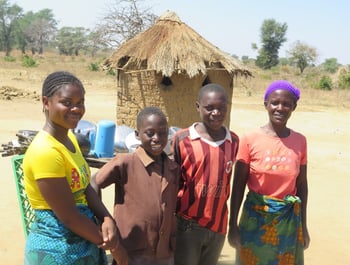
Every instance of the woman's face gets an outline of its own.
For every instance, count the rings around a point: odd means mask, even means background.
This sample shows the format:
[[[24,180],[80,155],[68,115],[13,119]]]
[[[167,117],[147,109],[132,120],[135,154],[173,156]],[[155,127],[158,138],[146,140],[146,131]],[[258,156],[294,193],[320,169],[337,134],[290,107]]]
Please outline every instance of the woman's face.
[[[269,119],[272,124],[279,125],[285,125],[290,117],[292,113],[295,109],[297,104],[296,103],[296,98],[289,91],[285,90],[274,90],[276,91],[272,92],[264,103],[266,110],[268,111]]]
[[[67,129],[74,129],[77,125],[80,120],[83,116],[85,112],[85,103],[84,105],[85,97],[85,90],[78,85],[74,84],[65,84],[58,90],[50,98],[44,97],[43,100],[44,107],[47,112],[47,116],[51,123]]]

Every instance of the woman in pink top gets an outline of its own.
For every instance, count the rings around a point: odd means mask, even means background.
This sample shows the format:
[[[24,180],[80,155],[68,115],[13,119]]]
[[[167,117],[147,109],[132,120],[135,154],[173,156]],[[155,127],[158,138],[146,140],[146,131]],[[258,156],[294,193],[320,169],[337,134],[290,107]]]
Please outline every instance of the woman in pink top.
[[[264,104],[269,116],[269,120],[267,124],[251,132],[245,134],[241,137],[235,170],[231,201],[231,206],[228,238],[230,243],[237,251],[236,264],[257,264],[261,265],[284,264],[304,265],[303,251],[308,247],[310,240],[306,220],[306,207],[308,194],[307,175],[307,142],[305,136],[287,127],[287,122],[297,105],[301,92],[290,83],[284,80],[279,80],[271,83],[265,93]],[[238,226],[238,215],[242,202],[246,185],[249,191],[244,204],[240,221]]]

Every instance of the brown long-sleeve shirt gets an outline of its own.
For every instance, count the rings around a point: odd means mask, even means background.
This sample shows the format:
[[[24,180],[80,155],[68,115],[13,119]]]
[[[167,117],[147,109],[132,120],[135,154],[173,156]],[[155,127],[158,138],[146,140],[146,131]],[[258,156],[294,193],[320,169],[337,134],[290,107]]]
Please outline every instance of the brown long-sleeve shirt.
[[[121,242],[128,252],[129,255],[143,255],[158,258],[166,258],[173,255],[175,244],[176,222],[175,212],[176,210],[176,200],[178,188],[179,170],[178,165],[163,153],[163,166],[158,164],[146,153],[142,147],[138,147],[134,153],[124,154],[119,154],[99,170],[96,176],[96,183],[101,189],[115,183],[115,198],[114,215],[121,237]]]

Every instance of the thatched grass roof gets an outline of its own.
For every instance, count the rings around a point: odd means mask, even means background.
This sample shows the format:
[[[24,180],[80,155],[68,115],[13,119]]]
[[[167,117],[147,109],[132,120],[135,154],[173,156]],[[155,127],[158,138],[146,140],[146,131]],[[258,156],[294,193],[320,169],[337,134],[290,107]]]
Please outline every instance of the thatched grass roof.
[[[104,67],[108,69],[137,70],[154,70],[164,76],[170,77],[174,73],[185,73],[191,78],[199,73],[206,74],[208,68],[223,68],[233,76],[239,74],[245,76],[251,76],[251,72],[239,61],[210,43],[201,36],[195,31],[180,20],[178,16],[173,12],[167,12],[161,16],[153,26],[121,45],[104,63]]]

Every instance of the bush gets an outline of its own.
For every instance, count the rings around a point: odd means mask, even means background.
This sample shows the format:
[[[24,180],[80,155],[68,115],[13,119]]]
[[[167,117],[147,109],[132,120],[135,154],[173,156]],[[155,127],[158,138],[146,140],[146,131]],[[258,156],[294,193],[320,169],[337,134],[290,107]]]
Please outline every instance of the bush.
[[[284,66],[291,65],[291,63],[288,58],[279,58],[279,65]]]
[[[99,71],[99,64],[97,63],[90,63],[90,65],[88,67],[89,70],[92,71]]]
[[[37,62],[34,60],[35,59],[27,55],[23,55],[22,60],[22,66],[27,67],[33,67],[37,66]]]
[[[15,62],[16,60],[16,58],[12,56],[5,56],[4,59],[5,62]]]
[[[350,88],[350,71],[349,73],[348,71],[344,73],[339,76],[339,87],[343,89],[347,89]]]
[[[320,80],[318,84],[318,88],[322,90],[332,90],[332,86],[333,86],[331,78],[328,76],[323,75]]]
[[[106,75],[116,76],[114,75],[116,75],[116,71],[113,69],[109,68],[106,73]]]

